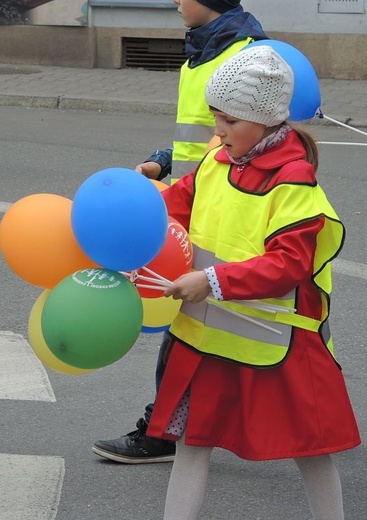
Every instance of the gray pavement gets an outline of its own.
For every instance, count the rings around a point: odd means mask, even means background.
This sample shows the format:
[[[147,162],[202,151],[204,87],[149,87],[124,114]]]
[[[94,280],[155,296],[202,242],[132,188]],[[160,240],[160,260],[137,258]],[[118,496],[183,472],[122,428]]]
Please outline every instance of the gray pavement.
[[[138,69],[124,69],[118,70],[69,68],[59,67],[0,64],[0,105],[66,109],[98,110],[103,111],[142,111],[163,114],[174,114],[176,109],[177,89],[179,72],[161,72]],[[320,88],[322,100],[321,108],[325,115],[337,121],[356,127],[367,127],[367,81],[359,80],[338,80],[329,78],[320,80]],[[325,124],[333,124],[332,122],[324,120]]]

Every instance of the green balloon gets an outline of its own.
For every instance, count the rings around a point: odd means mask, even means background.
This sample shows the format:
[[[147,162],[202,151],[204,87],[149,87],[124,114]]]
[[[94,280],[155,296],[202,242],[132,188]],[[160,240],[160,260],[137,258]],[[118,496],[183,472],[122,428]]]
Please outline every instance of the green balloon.
[[[143,310],[141,298],[135,286],[125,277],[117,272],[104,269],[83,269],[65,278],[52,289],[44,305],[41,321],[43,334],[46,344],[55,356],[65,363],[75,367],[86,369],[94,369],[109,365],[117,361],[129,351],[136,341],[141,330],[143,318]]]

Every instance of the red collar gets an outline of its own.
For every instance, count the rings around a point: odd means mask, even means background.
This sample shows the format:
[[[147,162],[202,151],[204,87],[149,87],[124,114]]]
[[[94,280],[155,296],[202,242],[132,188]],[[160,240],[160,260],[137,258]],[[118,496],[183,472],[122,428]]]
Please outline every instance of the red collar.
[[[305,150],[295,130],[291,130],[287,135],[284,141],[278,146],[272,148],[251,160],[249,164],[258,169],[263,170],[271,170],[276,169],[289,162],[305,158]],[[232,164],[224,147],[221,147],[215,155],[215,160],[221,163]]]

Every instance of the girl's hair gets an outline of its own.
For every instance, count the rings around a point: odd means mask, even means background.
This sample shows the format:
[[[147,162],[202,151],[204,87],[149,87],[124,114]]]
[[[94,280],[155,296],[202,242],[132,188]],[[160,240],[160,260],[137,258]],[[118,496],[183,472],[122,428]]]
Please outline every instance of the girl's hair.
[[[306,154],[306,160],[313,165],[317,172],[319,162],[318,151],[315,138],[309,133],[301,127],[287,121],[288,125],[296,131],[302,143],[305,148]]]

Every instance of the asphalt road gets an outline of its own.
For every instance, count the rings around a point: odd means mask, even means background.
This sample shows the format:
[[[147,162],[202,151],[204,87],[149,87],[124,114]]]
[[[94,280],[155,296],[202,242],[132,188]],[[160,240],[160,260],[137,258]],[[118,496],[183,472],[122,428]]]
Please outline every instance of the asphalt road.
[[[27,344],[27,324],[30,311],[41,290],[23,281],[12,273],[1,258],[0,269],[0,371],[0,520],[139,520],[159,520],[162,516],[165,493],[171,464],[127,466],[104,461],[91,452],[91,445],[96,439],[113,438],[133,429],[146,403],[154,395],[154,368],[161,334],[142,334],[133,349],[122,359],[113,365],[82,376],[66,376],[42,367],[33,356]],[[81,183],[91,174],[107,167],[118,166],[132,168],[157,148],[171,145],[173,116],[30,109],[0,106],[0,144],[1,148],[0,185],[0,217],[10,204],[32,193],[53,193],[72,198]],[[363,439],[367,435],[366,392],[366,375],[367,206],[366,147],[330,144],[337,142],[364,142],[361,137],[346,130],[329,127],[310,127],[316,137],[327,144],[319,144],[321,165],[318,178],[347,228],[347,237],[344,249],[334,265],[334,293],[331,319],[337,357],[343,368]],[[207,499],[201,516],[202,520],[285,520],[305,520],[310,518],[301,482],[293,461],[253,462],[242,461],[224,450],[216,450],[213,455]],[[364,443],[358,448],[335,456],[343,484],[346,520],[367,520],[367,453]]]

